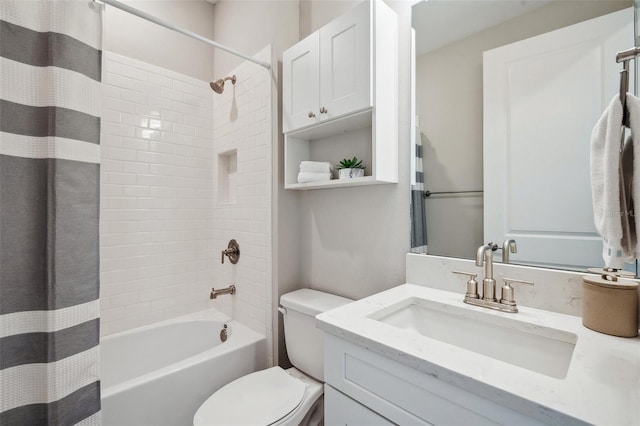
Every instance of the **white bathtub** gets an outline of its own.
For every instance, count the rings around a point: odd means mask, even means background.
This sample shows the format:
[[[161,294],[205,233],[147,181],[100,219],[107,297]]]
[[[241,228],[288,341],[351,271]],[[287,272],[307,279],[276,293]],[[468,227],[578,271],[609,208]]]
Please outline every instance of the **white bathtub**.
[[[224,315],[215,310],[208,310],[105,337],[101,341],[101,364],[102,422],[104,426],[141,426],[148,425],[187,426],[192,424],[193,415],[200,405],[213,393],[232,380],[255,371],[266,368],[266,338],[235,321],[228,321]],[[221,343],[220,332],[226,322],[232,331],[226,342]]]

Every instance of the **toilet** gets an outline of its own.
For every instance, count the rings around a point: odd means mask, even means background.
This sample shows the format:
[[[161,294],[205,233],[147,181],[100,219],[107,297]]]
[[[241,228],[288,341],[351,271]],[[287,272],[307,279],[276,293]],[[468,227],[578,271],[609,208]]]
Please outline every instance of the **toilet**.
[[[301,289],[281,295],[279,311],[283,314],[285,341],[289,358],[294,367],[285,370],[278,366],[246,375],[226,385],[207,399],[196,412],[193,419],[194,426],[230,425],[280,425],[287,426],[310,425],[322,425],[324,420],[323,399],[324,368],[323,363],[323,332],[316,328],[315,315],[352,302],[350,299],[310,289]]]

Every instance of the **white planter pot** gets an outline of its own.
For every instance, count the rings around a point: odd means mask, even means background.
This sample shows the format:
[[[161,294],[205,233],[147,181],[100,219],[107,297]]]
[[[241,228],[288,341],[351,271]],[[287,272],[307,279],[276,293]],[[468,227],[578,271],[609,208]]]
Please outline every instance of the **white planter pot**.
[[[339,179],[347,179],[360,177],[364,176],[364,169],[360,168],[346,168],[342,169],[339,169]]]

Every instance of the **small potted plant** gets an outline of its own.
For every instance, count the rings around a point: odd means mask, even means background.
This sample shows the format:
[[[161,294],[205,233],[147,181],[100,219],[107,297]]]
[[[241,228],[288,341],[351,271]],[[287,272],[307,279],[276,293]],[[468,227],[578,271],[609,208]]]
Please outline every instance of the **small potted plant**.
[[[339,174],[339,179],[344,179],[355,178],[364,176],[364,170],[365,166],[362,164],[362,160],[358,160],[355,156],[351,159],[346,158],[341,160],[337,167]]]

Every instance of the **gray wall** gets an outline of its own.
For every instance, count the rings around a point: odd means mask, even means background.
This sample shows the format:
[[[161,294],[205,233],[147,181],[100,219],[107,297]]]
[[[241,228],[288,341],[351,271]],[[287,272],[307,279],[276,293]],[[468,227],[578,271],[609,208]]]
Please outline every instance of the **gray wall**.
[[[212,78],[214,48],[204,43],[159,26],[105,4],[103,39],[103,49],[109,51],[188,75],[206,81]],[[159,0],[136,1],[120,0],[126,4],[210,39],[214,39],[214,6],[204,1],[186,0],[163,1]]]
[[[251,56],[270,43],[277,57],[281,57],[281,52],[297,41],[298,31],[299,1],[294,0],[220,0],[214,5],[215,10],[213,24],[215,37],[215,41]],[[218,79],[240,64],[242,59],[221,50],[215,50],[214,73]]]

